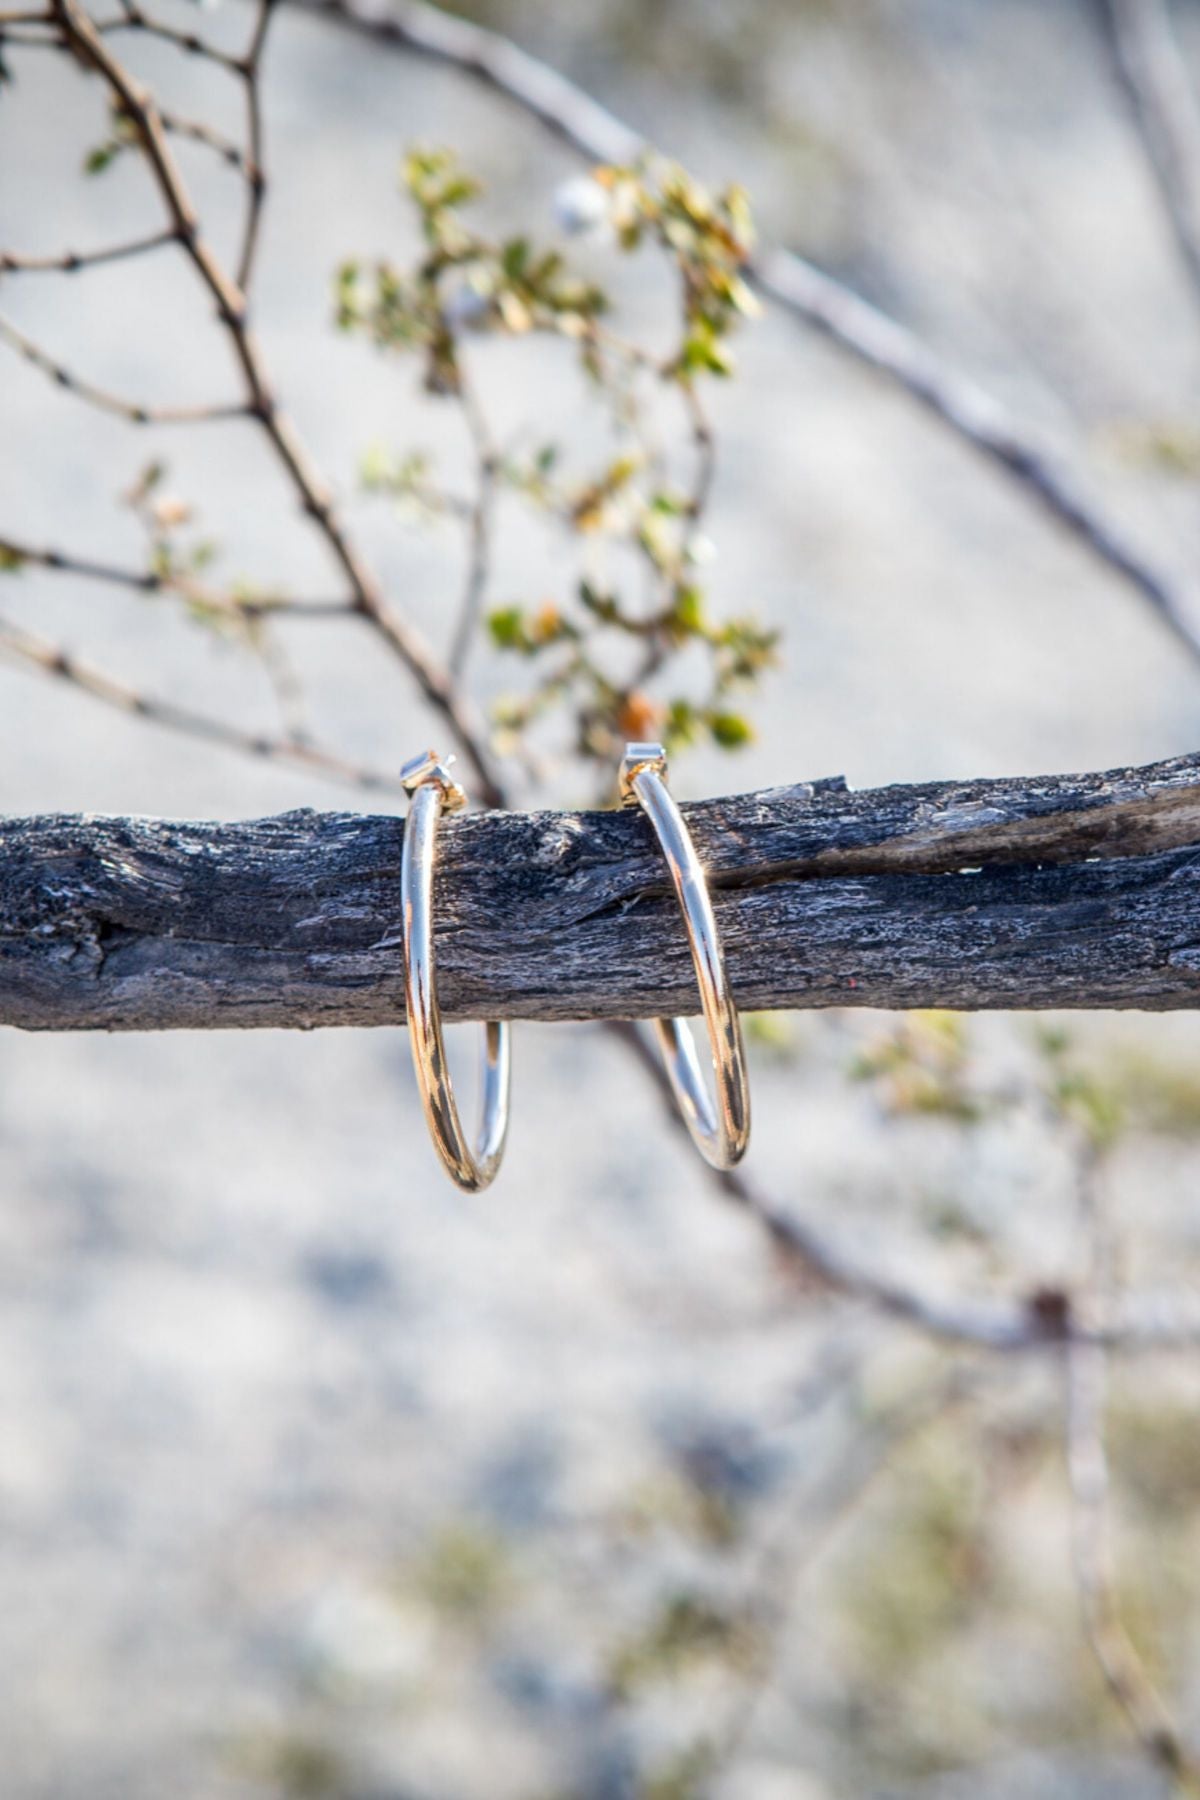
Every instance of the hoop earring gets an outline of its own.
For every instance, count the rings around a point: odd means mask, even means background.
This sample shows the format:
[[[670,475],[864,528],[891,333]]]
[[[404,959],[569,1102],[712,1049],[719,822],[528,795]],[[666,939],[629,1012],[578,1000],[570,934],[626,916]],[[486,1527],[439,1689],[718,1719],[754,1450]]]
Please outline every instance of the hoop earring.
[[[633,742],[626,746],[619,773],[622,804],[640,806],[649,819],[665,856],[686,927],[708,1034],[717,1091],[716,1111],[708,1097],[690,1032],[683,1019],[658,1019],[653,1024],[670,1083],[691,1137],[705,1160],[716,1169],[730,1169],[742,1158],[750,1137],[750,1100],[739,1014],[733,1001],[704,871],[685,823],[667,787],[667,758],[661,745]]]
[[[401,771],[401,781],[411,798],[404,831],[401,879],[404,932],[405,986],[411,1050],[425,1119],[440,1159],[456,1184],[469,1193],[485,1189],[494,1178],[502,1158],[508,1122],[510,1086],[510,1031],[507,1022],[487,1022],[481,1080],[481,1124],[474,1154],[463,1133],[448,1073],[436,987],[432,926],[432,888],[437,823],[443,811],[458,811],[468,803],[464,788],[448,773],[453,756],[440,761],[432,750],[409,761]]]

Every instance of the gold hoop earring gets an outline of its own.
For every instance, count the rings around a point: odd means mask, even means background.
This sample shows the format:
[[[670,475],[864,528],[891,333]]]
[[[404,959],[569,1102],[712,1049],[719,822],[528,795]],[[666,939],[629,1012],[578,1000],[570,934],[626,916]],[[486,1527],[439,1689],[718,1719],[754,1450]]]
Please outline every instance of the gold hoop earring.
[[[715,1111],[707,1093],[690,1033],[683,1019],[660,1019],[653,1022],[670,1083],[691,1137],[705,1160],[716,1169],[730,1169],[742,1158],[750,1137],[750,1101],[740,1020],[730,990],[721,943],[702,866],[686,826],[667,785],[667,759],[662,745],[632,742],[626,746],[620,769],[620,795],[625,806],[640,805],[651,823],[665,856],[686,928],[710,1044],[717,1095]]]
[[[410,1043],[424,1115],[436,1149],[449,1175],[461,1189],[472,1192],[487,1188],[500,1167],[508,1123],[511,1070],[508,1022],[487,1022],[481,1080],[481,1122],[476,1149],[472,1152],[461,1126],[448,1071],[436,990],[432,924],[432,888],[437,824],[442,812],[460,810],[468,803],[464,788],[448,773],[453,757],[440,760],[432,750],[409,761],[401,771],[401,781],[411,798],[404,831],[401,879],[404,932],[405,983]]]

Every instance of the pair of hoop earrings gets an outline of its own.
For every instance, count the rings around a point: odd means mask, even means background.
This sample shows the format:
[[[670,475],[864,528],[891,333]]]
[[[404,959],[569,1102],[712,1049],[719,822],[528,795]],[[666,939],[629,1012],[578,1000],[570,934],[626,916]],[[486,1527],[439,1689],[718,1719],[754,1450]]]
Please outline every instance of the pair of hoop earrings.
[[[432,924],[432,892],[437,826],[441,814],[465,808],[467,795],[448,770],[453,758],[441,760],[431,750],[405,765],[400,776],[411,801],[405,824],[401,873],[406,991],[410,1040],[422,1106],[435,1147],[450,1177],[467,1192],[488,1187],[500,1167],[508,1121],[511,1067],[509,1023],[489,1021],[485,1026],[480,1129],[474,1150],[463,1133],[448,1071],[436,990]],[[750,1102],[740,1021],[732,996],[704,872],[684,821],[667,786],[667,758],[660,744],[628,743],[619,770],[622,804],[641,807],[654,829],[669,870],[686,927],[707,1030],[716,1085],[716,1106],[709,1099],[690,1031],[682,1019],[655,1020],[654,1027],[670,1083],[690,1135],[707,1163],[718,1169],[731,1169],[744,1154],[749,1138]]]

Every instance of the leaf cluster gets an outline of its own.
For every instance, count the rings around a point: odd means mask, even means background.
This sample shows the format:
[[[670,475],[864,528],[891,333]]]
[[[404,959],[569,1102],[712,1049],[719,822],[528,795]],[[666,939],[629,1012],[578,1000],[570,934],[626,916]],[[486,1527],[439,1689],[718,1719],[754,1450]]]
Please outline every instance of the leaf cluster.
[[[564,597],[507,598],[482,608],[493,649],[530,665],[533,680],[494,709],[500,749],[519,752],[530,728],[553,712],[568,712],[574,753],[610,767],[624,740],[654,736],[677,749],[704,739],[728,750],[750,743],[754,730],[737,697],[754,686],[774,659],[777,635],[748,616],[719,620],[699,576],[711,548],[700,530],[712,475],[712,440],[696,389],[700,377],[733,372],[727,341],[738,323],[757,309],[742,272],[753,239],[748,204],[739,187],[712,196],[677,166],[656,161],[593,172],[613,245],[622,252],[650,243],[664,254],[679,283],[678,336],[665,357],[620,337],[610,326],[611,298],[595,281],[576,272],[560,249],[535,245],[528,234],[496,239],[474,229],[466,216],[481,187],[448,150],[421,148],[405,156],[400,181],[417,213],[423,251],[414,267],[346,260],[336,277],[336,323],[385,349],[420,355],[427,391],[459,401],[479,452],[481,411],[463,363],[466,337],[549,335],[575,343],[586,384],[607,399],[618,438],[616,452],[584,478],[565,475],[562,445],[543,442],[531,456],[498,449],[480,455],[482,484],[520,499],[579,542],[585,566]],[[479,525],[480,505],[442,492],[423,452],[375,450],[362,468],[365,486],[391,495],[410,512],[461,516]],[[645,420],[645,388],[678,391],[692,480],[674,477]],[[644,572],[636,599],[611,574],[616,551]],[[686,687],[671,693],[665,673],[687,651],[690,672]]]

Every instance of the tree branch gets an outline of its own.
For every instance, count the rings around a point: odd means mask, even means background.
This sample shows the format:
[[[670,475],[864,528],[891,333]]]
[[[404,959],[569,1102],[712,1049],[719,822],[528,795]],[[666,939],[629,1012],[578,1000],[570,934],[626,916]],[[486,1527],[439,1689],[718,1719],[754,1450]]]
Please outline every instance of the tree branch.
[[[1065,1348],[1065,1463],[1071,1499],[1072,1555],[1082,1623],[1091,1652],[1114,1700],[1124,1712],[1145,1755],[1169,1776],[1177,1792],[1200,1793],[1200,1771],[1122,1618],[1112,1534],[1109,1463],[1106,1436],[1107,1388],[1107,1352],[1104,1344],[1073,1342]],[[1103,1149],[1092,1137],[1076,1132],[1075,1156],[1081,1224],[1085,1233],[1087,1268],[1075,1291],[1101,1298],[1114,1290],[1115,1242],[1102,1200]]]
[[[242,75],[246,114],[246,162],[247,202],[237,269],[237,282],[243,293],[248,294],[256,256],[266,191],[266,177],[264,163],[264,138],[260,89],[260,73],[267,32],[273,12],[274,0],[258,0],[257,14],[246,56],[239,66]]]
[[[250,174],[250,165],[239,146],[203,122],[182,116],[160,108],[158,114],[163,130],[169,134],[195,142],[212,151],[214,155],[248,181]]]
[[[0,317],[0,342],[4,342],[58,386],[97,409],[138,425],[187,425],[243,419],[248,416],[247,404],[152,407],[134,402],[79,377],[57,362],[8,320]]]
[[[195,33],[180,31],[152,17],[136,4],[125,3],[120,15],[110,19],[96,20],[96,29],[103,35],[125,32],[136,32],[168,42],[185,53],[196,56],[239,76],[243,73],[243,64],[238,58],[220,49]]]
[[[303,737],[279,738],[246,730],[231,723],[134,688],[79,658],[59,645],[47,641],[0,617],[0,657],[33,667],[45,675],[65,683],[123,713],[197,740],[259,759],[288,764],[347,786],[378,792],[403,792],[398,778],[349,761]],[[267,671],[278,691],[278,675],[269,667]]]
[[[747,1005],[875,1001],[901,979],[917,999],[1010,1005],[1032,958],[1036,980],[1024,1003],[1092,1004],[1091,969],[1107,996],[1142,986],[1141,1004],[1189,1004],[1192,956],[1173,977],[1168,942],[1186,940],[1197,909],[1198,851],[1164,848],[1200,826],[1200,759],[1105,776],[849,794],[836,782],[690,807],[689,820],[715,878],[734,985]],[[0,822],[0,1022],[32,1029],[396,1024],[403,1018],[398,818],[304,813],[232,825],[63,817]],[[620,812],[588,815],[478,815],[444,821],[437,889],[440,996],[451,1016],[567,1017],[696,1008],[693,976],[673,897],[641,815]],[[958,1295],[896,1278],[763,1191],[745,1170],[716,1179],[721,1195],[763,1231],[783,1264],[810,1293],[845,1296],[944,1340],[1011,1354],[1069,1342],[1145,1350],[1200,1344],[1200,1295],[1189,1289],[1163,1293]],[[1091,946],[1053,996],[1043,985],[1063,955],[1060,937],[1044,963],[1035,947],[1045,927],[1028,885],[1037,882],[1062,934]],[[1174,931],[1122,918],[1121,878],[1140,876],[1178,909]],[[941,938],[947,917],[966,927],[948,972],[934,969],[927,944]],[[629,1024],[609,1028],[660,1082],[659,1060]],[[997,859],[985,875],[952,873],[987,840]],[[1104,863],[1075,861],[1104,843],[1112,854]],[[956,967],[971,968],[956,996]],[[1104,892],[1071,892],[1098,879]],[[768,969],[782,988],[764,988]]]
[[[246,294],[222,266],[202,233],[196,212],[166,137],[163,118],[151,94],[119,61],[78,0],[54,0],[53,13],[64,40],[105,80],[117,104],[136,130],[147,164],[182,246],[214,303],[245,382],[247,412],[259,424],[285,470],[303,508],[319,530],[348,582],[358,613],[406,666],[429,701],[446,721],[479,780],[481,797],[493,805],[501,802],[502,789],[482,723],[443,666],[439,664],[418,632],[389,607],[375,578],[350,539],[326,485],[295,428],[276,401],[256,339],[248,327]]]
[[[469,522],[468,562],[463,594],[459,605],[447,666],[453,678],[461,680],[480,622],[490,567],[499,457],[471,378],[460,368],[459,398],[475,461],[475,497],[470,507]]]
[[[705,802],[685,810],[714,887],[734,987],[743,1008],[865,1006],[1192,1008],[1200,994],[1200,757],[1092,776],[888,788],[854,795],[835,782]],[[403,1017],[399,895],[400,820],[307,813],[227,825],[51,818],[0,824],[0,1021],[36,1028],[151,1028],[393,1023]],[[438,894],[440,994],[448,1017],[629,1018],[698,1010],[692,965],[664,869],[644,820],[632,813],[486,815],[446,820],[441,828]]]
[[[146,594],[172,594],[206,612],[219,613],[234,619],[259,619],[271,616],[316,620],[344,619],[354,615],[352,600],[311,599],[305,600],[278,594],[216,588],[185,572],[116,565],[45,546],[29,544],[0,533],[0,560],[7,559],[18,569],[25,565]]]
[[[170,228],[143,237],[84,252],[69,251],[52,255],[26,255],[0,250],[0,275],[28,272],[55,273],[74,273],[93,267],[146,254],[159,248],[179,242],[178,233]]]
[[[1165,212],[1197,299],[1200,295],[1200,111],[1178,48],[1166,0],[1100,0],[1100,15],[1116,73],[1125,92],[1135,125],[1158,186]]]
[[[1193,1005],[1200,954],[1193,946],[1200,884],[1200,757],[1103,775],[848,792],[838,781],[694,805],[687,816],[713,880],[735,988],[743,1004]],[[398,818],[302,813],[232,825],[63,817],[0,822],[0,1022],[36,1030],[397,1024],[403,1017]],[[604,1017],[696,1009],[693,969],[659,856],[638,813],[486,814],[444,820],[436,890],[440,995],[449,1016]],[[1200,1293],[1066,1293],[964,1296],[913,1287],[866,1262],[737,1171],[717,1182],[723,1197],[763,1230],[777,1254],[809,1290],[847,1296],[943,1339],[1011,1353],[1066,1342],[1150,1349],[1200,1344]],[[658,1080],[662,1072],[646,1041],[625,1024],[609,1027]]]
[[[1066,1453],[1072,1501],[1072,1552],[1083,1626],[1091,1649],[1111,1695],[1123,1711],[1143,1752],[1175,1782],[1177,1791],[1200,1795],[1200,1771],[1124,1624],[1118,1602],[1109,1513],[1110,1482],[1105,1433],[1106,1348],[1100,1343],[1073,1343],[1067,1349]]]

